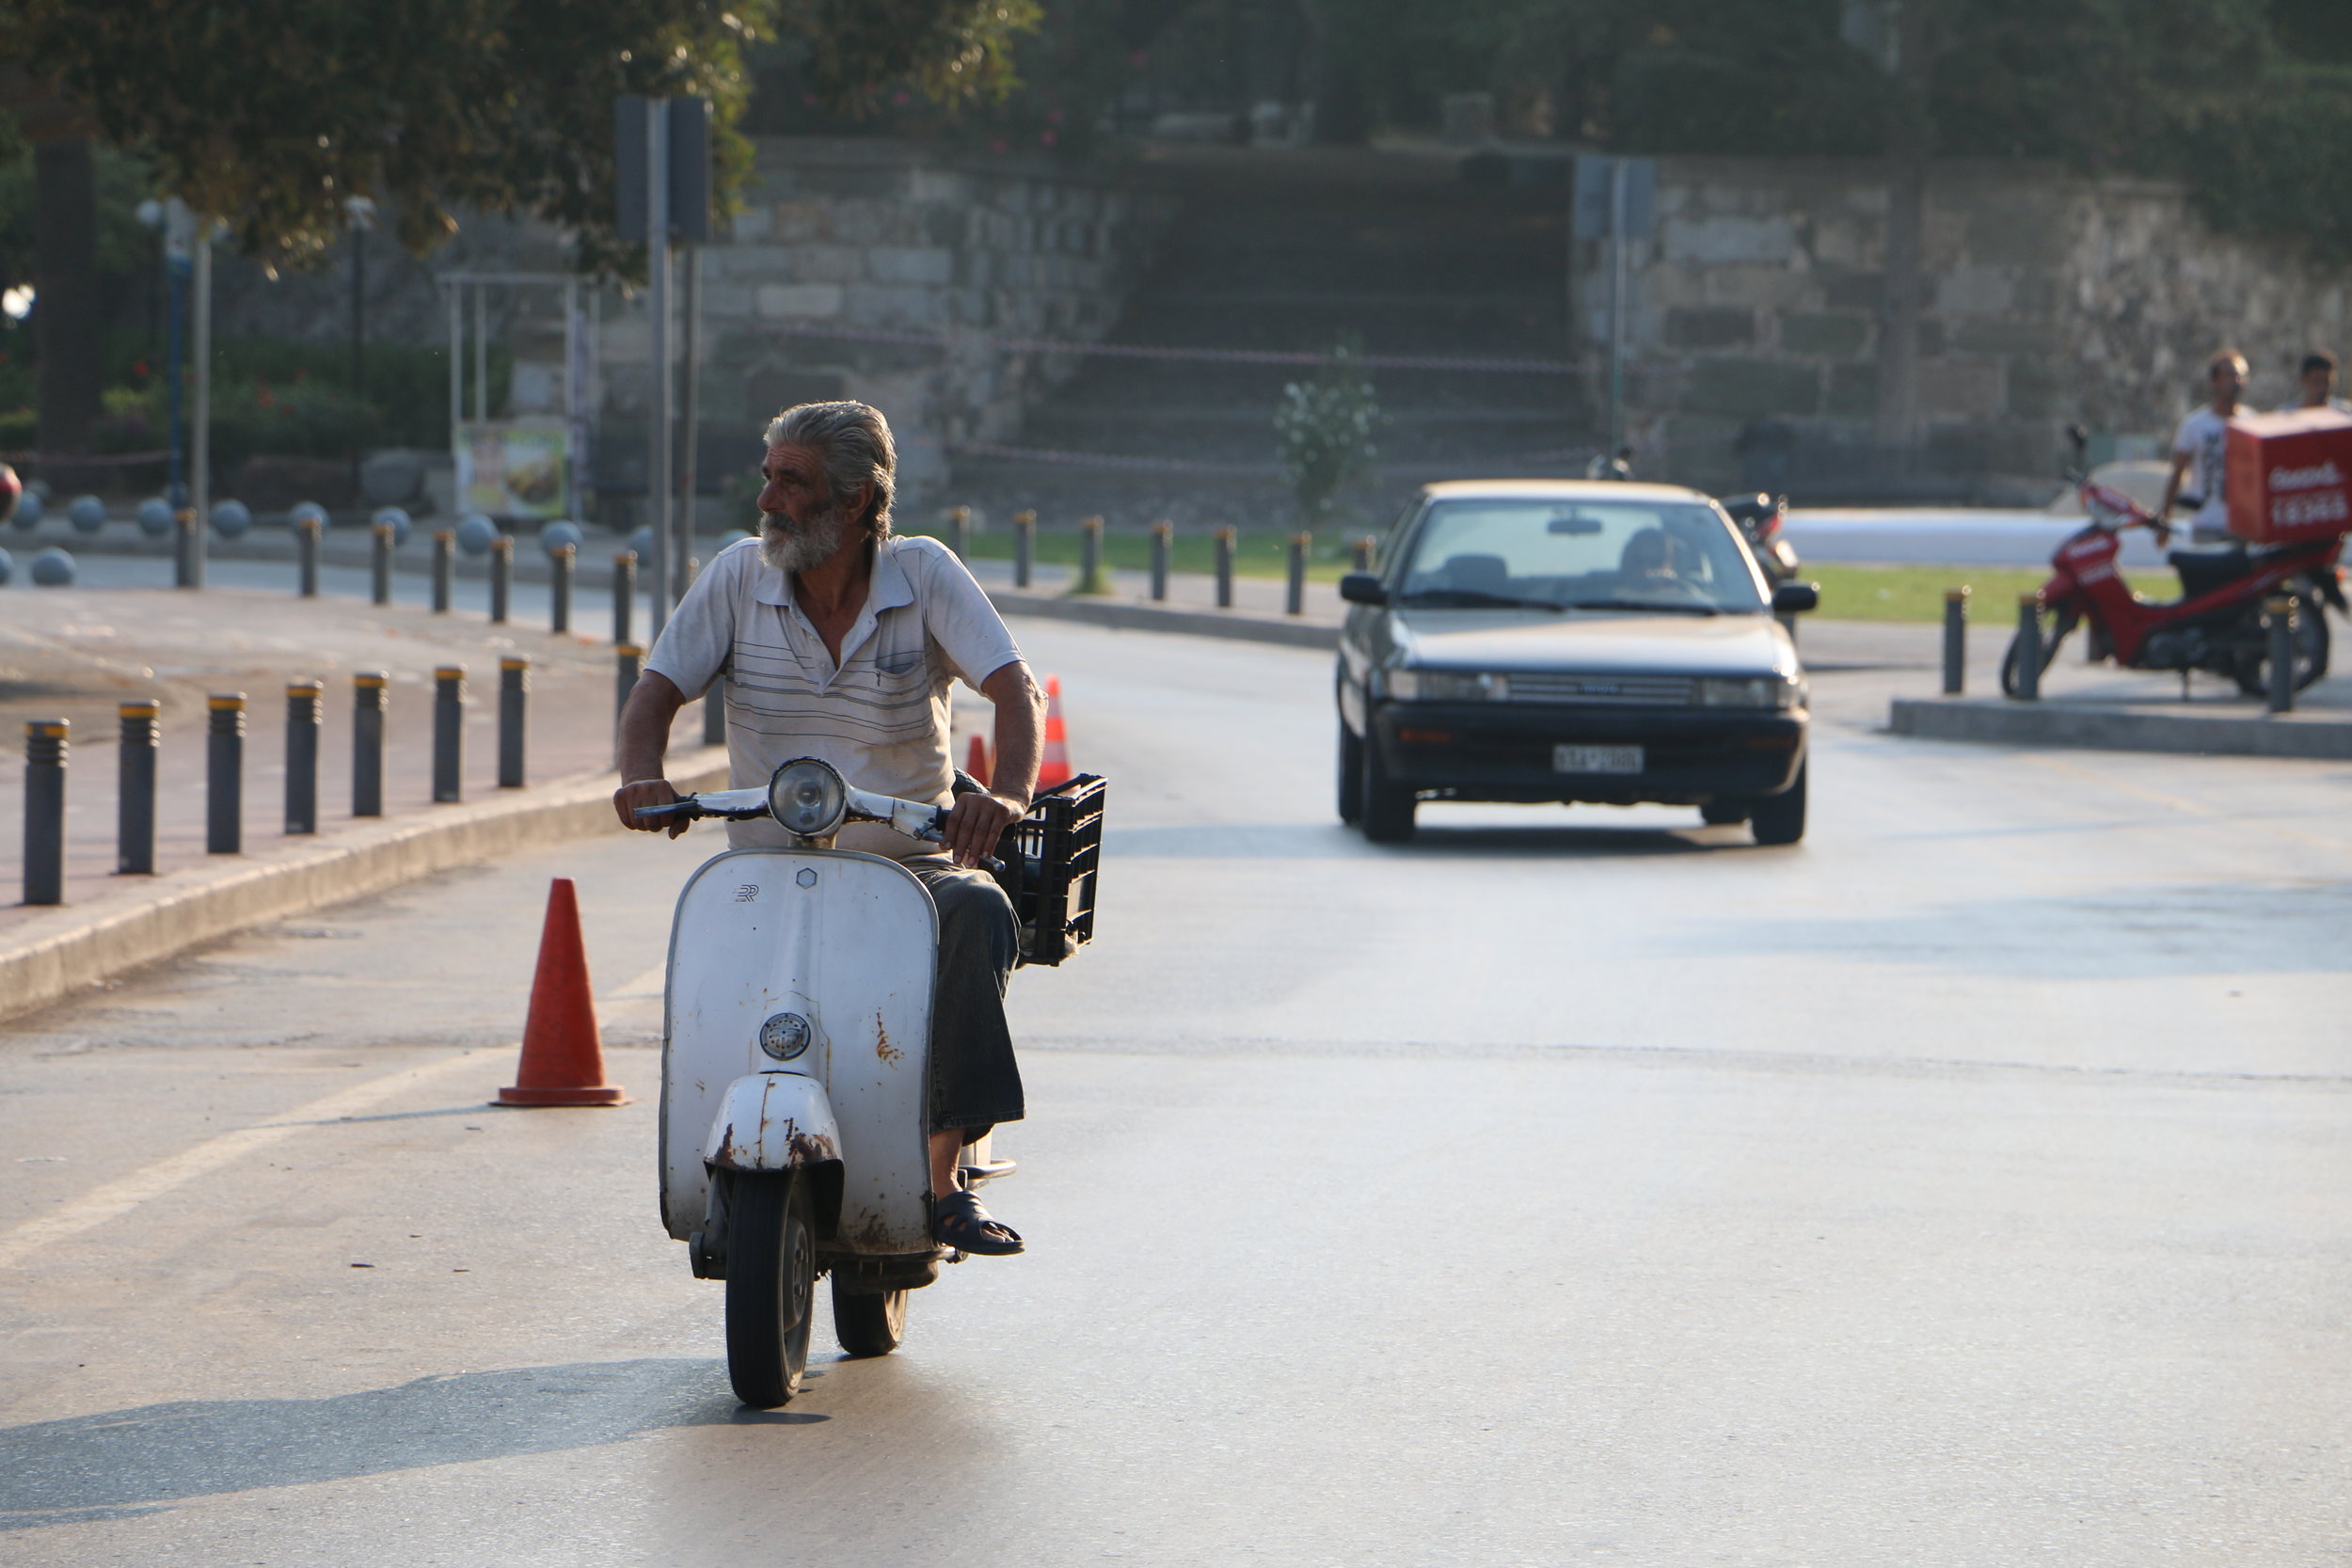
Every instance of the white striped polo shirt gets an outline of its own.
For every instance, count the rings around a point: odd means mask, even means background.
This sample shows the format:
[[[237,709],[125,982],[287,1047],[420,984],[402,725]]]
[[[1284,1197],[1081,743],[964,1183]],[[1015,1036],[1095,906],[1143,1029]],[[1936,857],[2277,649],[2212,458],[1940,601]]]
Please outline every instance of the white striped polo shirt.
[[[812,755],[832,763],[853,786],[904,799],[946,803],[954,768],[949,753],[950,682],[959,677],[974,688],[1022,656],[987,596],[954,554],[933,538],[893,537],[876,548],[866,602],[843,639],[839,666],[793,596],[790,577],[763,562],[755,538],[727,546],[702,571],[662,632],[645,665],[693,699],[724,675],[731,786],[763,785],[784,761]],[[840,834],[838,847],[900,858],[939,851],[878,824],[850,824]],[[772,820],[764,817],[727,825],[734,847],[785,847],[789,839]]]

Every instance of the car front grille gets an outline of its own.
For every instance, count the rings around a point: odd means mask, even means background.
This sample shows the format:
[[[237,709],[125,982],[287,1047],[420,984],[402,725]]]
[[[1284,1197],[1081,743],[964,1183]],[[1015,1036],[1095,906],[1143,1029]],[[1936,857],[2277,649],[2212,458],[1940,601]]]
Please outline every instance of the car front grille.
[[[1513,673],[1507,675],[1509,702],[1519,703],[1609,706],[1687,707],[1692,700],[1692,680],[1689,677],[1632,674],[1526,673]]]

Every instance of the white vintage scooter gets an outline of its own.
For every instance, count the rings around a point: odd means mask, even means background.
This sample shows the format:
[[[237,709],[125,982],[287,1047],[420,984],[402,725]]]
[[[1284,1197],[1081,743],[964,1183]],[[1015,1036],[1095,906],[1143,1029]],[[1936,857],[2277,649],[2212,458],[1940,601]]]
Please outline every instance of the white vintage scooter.
[[[904,1335],[908,1291],[935,1282],[941,1261],[961,1261],[931,1238],[927,1128],[928,1067],[938,921],[929,892],[897,861],[831,847],[847,820],[883,822],[919,840],[939,841],[946,809],[851,789],[829,763],[806,757],[784,764],[765,787],[707,793],[636,813],[648,819],[771,816],[794,839],[793,847],[727,850],[697,868],[677,898],[668,958],[660,1119],[661,1213],[670,1235],[688,1243],[695,1275],[724,1280],[728,1370],[737,1397],[757,1409],[784,1404],[797,1392],[806,1367],[816,1277],[830,1271],[836,1338],[852,1356],[889,1354]],[[1057,963],[1090,937],[1104,782],[1085,775],[1043,800],[1005,834],[997,871],[1023,922],[1023,962]],[[962,1180],[972,1185],[1012,1172],[1012,1163],[990,1160],[986,1137],[963,1149]]]

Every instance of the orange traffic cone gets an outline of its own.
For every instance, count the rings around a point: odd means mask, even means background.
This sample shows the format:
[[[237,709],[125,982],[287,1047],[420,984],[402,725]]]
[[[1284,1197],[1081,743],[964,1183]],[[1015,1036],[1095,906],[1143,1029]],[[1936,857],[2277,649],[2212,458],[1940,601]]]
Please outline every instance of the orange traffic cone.
[[[971,737],[966,765],[964,770],[967,775],[985,788],[990,783],[991,771],[987,742],[980,735],[975,734]]]
[[[1057,675],[1048,675],[1045,686],[1048,701],[1042,753],[1038,781],[1040,791],[1069,782],[1073,774],[1067,743],[1066,728],[1061,705],[1060,684]]]
[[[621,1105],[628,1098],[621,1086],[607,1085],[573,880],[556,878],[551,884],[522,1045],[516,1085],[502,1088],[495,1103],[509,1106]]]

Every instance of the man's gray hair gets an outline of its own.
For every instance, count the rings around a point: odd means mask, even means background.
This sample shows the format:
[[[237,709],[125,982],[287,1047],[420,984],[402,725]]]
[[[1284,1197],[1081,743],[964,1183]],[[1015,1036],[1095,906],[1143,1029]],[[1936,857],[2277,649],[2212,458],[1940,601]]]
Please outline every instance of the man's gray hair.
[[[832,500],[846,501],[862,483],[874,487],[867,509],[854,520],[877,540],[889,538],[895,492],[896,446],[886,420],[879,410],[856,400],[802,404],[779,413],[767,427],[765,438],[770,448],[781,444],[807,446],[818,453]]]

